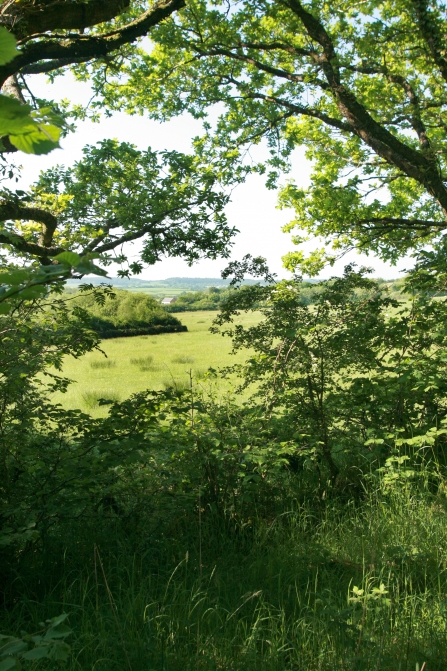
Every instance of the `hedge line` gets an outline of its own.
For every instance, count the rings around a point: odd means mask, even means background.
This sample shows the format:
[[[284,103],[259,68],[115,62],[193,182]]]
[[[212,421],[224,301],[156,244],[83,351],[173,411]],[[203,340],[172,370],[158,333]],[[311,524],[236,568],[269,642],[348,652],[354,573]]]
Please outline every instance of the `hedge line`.
[[[133,328],[115,328],[102,331],[97,331],[102,339],[106,339],[122,337],[128,337],[146,335],[156,335],[164,333],[181,332],[185,332],[188,330],[186,326],[181,324],[179,325],[157,325],[145,327]]]

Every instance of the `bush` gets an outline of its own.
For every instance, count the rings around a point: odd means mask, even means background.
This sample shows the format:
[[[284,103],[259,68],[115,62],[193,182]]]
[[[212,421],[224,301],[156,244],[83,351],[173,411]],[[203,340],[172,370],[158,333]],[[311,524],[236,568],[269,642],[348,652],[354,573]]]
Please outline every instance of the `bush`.
[[[162,333],[181,332],[187,331],[187,327],[183,325],[176,317],[169,315],[157,301],[147,294],[122,291],[118,290],[110,297],[99,303],[94,297],[85,294],[76,297],[76,305],[86,310],[90,315],[92,328],[102,339],[148,335],[157,335]]]

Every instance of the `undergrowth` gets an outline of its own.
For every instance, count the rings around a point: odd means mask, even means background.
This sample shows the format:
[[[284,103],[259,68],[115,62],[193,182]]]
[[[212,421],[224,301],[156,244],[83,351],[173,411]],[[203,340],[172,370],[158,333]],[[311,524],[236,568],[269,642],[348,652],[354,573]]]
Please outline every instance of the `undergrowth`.
[[[21,562],[20,577],[4,596],[1,627],[3,632],[29,631],[41,621],[67,611],[72,632],[72,655],[64,668],[101,671],[116,669],[167,671],[201,670],[312,671],[316,670],[439,671],[446,669],[447,507],[441,487],[435,495],[422,486],[415,490],[407,485],[391,489],[376,481],[361,501],[347,503],[338,499],[300,502],[293,499],[293,477],[289,477],[289,492],[278,493],[275,515],[255,515],[242,521],[229,516],[218,517],[208,508],[172,509],[155,521],[149,512],[145,520],[126,519],[115,514],[52,531],[39,558],[28,552]]]

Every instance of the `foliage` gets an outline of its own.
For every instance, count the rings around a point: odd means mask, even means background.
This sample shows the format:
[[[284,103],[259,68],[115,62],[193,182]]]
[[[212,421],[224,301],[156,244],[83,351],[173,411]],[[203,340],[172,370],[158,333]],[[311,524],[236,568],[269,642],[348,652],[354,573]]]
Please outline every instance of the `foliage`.
[[[91,260],[95,255],[90,255],[82,257],[75,253],[64,252],[54,257],[54,264],[48,265],[22,267],[10,266],[0,273],[0,314],[8,314],[24,301],[28,301],[45,297],[48,293],[49,285],[56,285],[52,287],[57,291],[62,289],[61,284],[65,279],[71,276],[72,272],[79,273],[93,273],[100,276],[106,275],[104,271],[96,266]],[[96,300],[100,294],[95,292]]]
[[[137,150],[129,144],[109,141],[85,148],[83,159],[72,167],[58,166],[42,175],[29,192],[3,190],[0,212],[6,269],[0,277],[0,533],[2,628],[9,633],[0,643],[0,669],[19,668],[28,660],[51,666],[60,659],[67,668],[277,669],[445,669],[445,634],[447,369],[446,246],[443,234],[447,205],[444,174],[444,91],[447,67],[441,40],[446,24],[440,3],[416,0],[348,5],[295,0],[223,1],[182,0],[86,2],[2,2],[0,20],[18,38],[19,52],[0,53],[0,79],[13,97],[0,103],[35,131],[34,123],[45,124],[44,111],[30,111],[24,77],[48,71],[53,78],[68,66],[95,87],[94,113],[122,108],[164,119],[186,110],[204,120],[210,105],[221,103],[215,128],[205,120],[205,137],[194,140],[195,155]],[[141,258],[128,266],[135,273],[168,253],[192,263],[202,256],[227,255],[233,232],[224,216],[229,190],[252,169],[267,173],[267,186],[273,186],[294,147],[304,144],[314,165],[309,189],[286,185],[280,201],[297,211],[291,228],[321,236],[341,253],[353,245],[393,261],[409,251],[418,253],[417,267],[407,275],[398,301],[385,285],[348,266],[343,277],[308,285],[299,278],[277,283],[260,257],[231,263],[223,277],[235,276],[230,289],[182,298],[179,305],[221,305],[214,331],[232,336],[234,349],[248,360],[223,372],[188,367],[204,353],[170,349],[166,361],[182,367],[183,379],[175,378],[166,362],[134,346],[125,376],[165,365],[165,390],[143,390],[126,398],[111,381],[116,369],[89,358],[88,378],[99,377],[104,391],[82,387],[83,405],[103,413],[100,418],[56,404],[54,394],[64,394],[71,382],[61,374],[64,358],[100,350],[97,332],[128,336],[146,329],[184,328],[150,296],[83,287],[81,295],[59,296],[64,278],[103,271],[92,263],[126,262],[126,252],[110,255],[124,243],[143,239]],[[264,138],[270,142],[271,160],[251,167],[245,159],[247,146]],[[328,253],[316,250],[307,262],[299,252],[286,257],[286,265],[317,272]],[[53,617],[71,604],[77,658],[68,659],[66,616]],[[221,376],[241,375],[240,385],[230,397],[222,396]],[[16,127],[3,126],[3,155],[15,145]],[[22,622],[42,622],[36,634],[13,636]],[[244,273],[264,276],[266,284],[240,286]],[[85,117],[89,111],[64,107],[63,116]],[[9,253],[27,259],[25,269],[10,264]],[[150,34],[150,54],[136,41]]]
[[[272,186],[294,147],[305,146],[313,167],[310,188],[300,188],[292,181],[282,190],[281,203],[297,212],[288,229],[296,232],[296,244],[309,234],[320,236],[334,247],[334,254],[321,247],[306,260],[301,251],[292,252],[284,258],[287,266],[317,273],[327,259],[354,246],[393,261],[402,255],[443,240],[447,203],[445,180],[445,94],[447,67],[442,44],[446,25],[443,2],[418,0],[378,3],[372,0],[351,6],[342,1],[328,3],[294,0],[241,1],[230,8],[224,0],[208,3],[203,0],[192,0],[184,10],[153,30],[154,49],[149,53],[141,52],[119,72],[127,76],[124,86],[117,76],[100,89],[105,104],[111,108],[150,113],[156,119],[166,119],[186,111],[198,118],[206,117],[209,108],[219,102],[224,109],[199,146],[213,157],[217,153],[225,166],[245,156],[247,147],[266,138],[271,150],[271,159],[257,169],[268,172],[267,184]]]
[[[95,252],[107,266],[112,260],[109,253],[120,248],[113,260],[119,263],[128,263],[124,244],[142,238],[144,242],[141,258],[129,264],[129,268],[121,271],[122,276],[141,272],[144,263],[152,265],[166,254],[183,258],[191,263],[202,257],[227,256],[234,229],[228,226],[223,209],[228,200],[219,165],[192,155],[169,152],[139,151],[131,145],[109,140],[84,149],[84,159],[71,168],[58,166],[46,172],[29,192],[2,189],[0,205],[0,242],[7,252],[48,265],[58,254],[78,252],[84,258]],[[27,152],[44,153],[57,145],[61,123],[66,133],[73,129],[55,115],[56,105],[50,102],[40,109],[25,79],[27,75],[49,72],[54,76],[70,64],[91,63],[94,70],[105,57],[109,67],[112,59],[130,59],[140,50],[132,43],[147,35],[152,28],[184,5],[183,0],[168,0],[152,4],[117,0],[107,3],[75,3],[64,0],[50,7],[45,3],[3,3],[0,9],[0,20],[18,39],[20,50],[15,50],[13,36],[3,28],[1,35],[6,38],[3,61],[0,65],[0,83],[10,96],[0,98],[0,133],[3,137],[2,155],[20,148]],[[64,108],[62,114],[66,120],[71,114]],[[30,96],[34,111],[25,100]],[[71,115],[83,115],[76,108]]]
[[[218,310],[220,306],[220,303],[224,298],[227,292],[224,290],[212,287],[205,291],[187,292],[181,294],[174,303],[167,305],[165,309],[170,313],[177,312],[205,310]]]
[[[148,498],[147,508],[140,511],[140,519],[145,517],[145,528],[133,527],[132,518],[112,511],[91,522],[84,519],[65,528],[66,534],[51,535],[42,568],[36,563],[36,554],[28,554],[22,570],[27,570],[27,582],[16,581],[8,590],[8,608],[1,611],[1,625],[8,630],[18,622],[26,626],[47,617],[60,603],[71,604],[70,624],[76,634],[66,668],[127,668],[127,657],[134,671],[165,666],[176,671],[191,667],[206,671],[229,667],[239,671],[251,668],[269,671],[298,668],[345,671],[375,669],[392,671],[406,664],[410,670],[427,665],[433,671],[443,671],[446,655],[444,609],[446,551],[445,496],[431,493],[421,470],[421,485],[411,488],[397,486],[382,492],[380,478],[375,480],[360,506],[336,500],[298,503],[294,497],[301,485],[285,476],[271,492],[269,517],[263,519],[257,514],[222,525],[205,505],[194,511],[173,506],[155,514]]]
[[[71,168],[57,166],[43,173],[27,197],[21,198],[17,208],[17,218],[48,217],[53,223],[45,246],[88,253],[106,254],[126,242],[145,237],[141,258],[143,262],[152,265],[166,254],[185,258],[191,263],[204,255],[214,258],[221,253],[225,255],[229,240],[234,231],[226,223],[223,209],[229,197],[219,190],[218,176],[213,166],[203,164],[197,157],[171,152],[140,151],[128,143],[119,143],[115,140],[104,140],[96,145],[84,147],[84,157]],[[39,244],[39,226],[28,225],[21,234],[27,253],[33,253],[29,244]],[[51,255],[50,251],[40,250],[41,255]],[[22,217],[19,209],[27,203]],[[133,272],[139,272],[135,264]]]
[[[445,326],[445,304],[419,291],[410,304],[399,304],[387,297],[385,288],[348,268],[344,277],[323,283],[313,305],[301,298],[299,281],[232,290],[220,321],[236,318],[235,311],[265,302],[263,322],[246,327],[234,323],[235,346],[246,342],[255,352],[243,368],[247,382],[255,380],[254,400],[245,405],[202,394],[192,372],[189,390],[144,391],[118,403],[103,395],[107,415],[100,419],[53,405],[42,376],[50,363],[59,364],[64,353],[80,354],[94,342],[84,310],[78,305],[78,323],[65,302],[49,302],[31,325],[31,308],[25,302],[14,316],[1,317],[16,328],[9,339],[9,386],[3,387],[2,450],[1,499],[4,630],[17,630],[17,619],[37,621],[53,616],[55,606],[72,603],[75,663],[104,669],[129,663],[136,669],[166,664],[181,670],[191,664],[207,670],[220,665],[243,669],[254,664],[269,671],[296,666],[349,669],[395,668],[397,659],[421,664],[428,659],[434,671],[443,669],[446,647],[441,615],[446,541],[443,436],[445,373],[442,355]],[[328,455],[319,441],[322,417],[311,413],[311,389],[321,394],[333,461],[339,471],[331,486]],[[19,379],[13,366],[19,352],[26,377]],[[19,616],[16,604],[23,600],[34,615]],[[68,382],[52,374],[50,386],[63,388]],[[78,332],[78,349],[71,347],[74,329]],[[22,341],[27,329],[35,340]],[[360,424],[375,430],[364,435]],[[353,489],[353,469],[359,484]]]
[[[168,314],[158,302],[147,294],[126,292],[118,290],[107,300],[100,304],[96,300],[93,294],[84,294],[72,297],[74,304],[88,311],[91,316],[91,326],[102,338],[174,332],[185,331],[187,330],[178,319]]]
[[[244,378],[243,386],[255,385],[255,395],[264,406],[265,416],[273,434],[284,440],[294,440],[303,464],[314,462],[316,469],[324,461],[333,483],[341,471],[374,469],[391,453],[413,446],[413,452],[432,450],[436,462],[445,462],[444,427],[446,414],[445,357],[447,312],[444,300],[434,301],[425,294],[418,294],[406,305],[389,298],[385,289],[348,265],[344,277],[321,283],[320,292],[312,305],[302,300],[300,281],[286,281],[266,287],[252,287],[231,296],[216,323],[222,325],[230,322],[225,331],[233,337],[234,349],[251,348],[255,354],[237,368]],[[268,303],[261,311],[265,318],[255,326],[230,325],[236,312],[241,309],[259,309],[260,299]]]
[[[0,671],[8,671],[12,669],[21,670],[23,663],[44,659],[49,659],[66,663],[70,652],[70,646],[63,640],[73,632],[64,622],[68,616],[64,614],[47,621],[46,625],[42,623],[42,629],[36,633],[30,634],[23,632],[21,638],[10,636],[0,635]],[[35,644],[30,649],[29,644]]]
[[[9,142],[13,147],[26,153],[39,154],[45,154],[59,146],[58,142],[61,132],[62,119],[54,114],[51,108],[40,108],[33,111],[30,105],[24,104],[18,100],[4,95],[0,95],[0,137],[7,137]],[[16,41],[11,33],[4,28],[0,28],[0,66],[10,63],[19,53],[16,48]],[[0,141],[0,147],[5,148]]]
[[[33,496],[46,498],[44,482],[51,491],[54,484],[52,470],[63,452],[62,435],[75,435],[81,430],[79,425],[88,418],[80,413],[66,413],[50,402],[53,392],[66,390],[69,380],[58,374],[61,369],[63,358],[67,355],[78,357],[98,347],[98,338],[89,326],[88,314],[80,308],[69,309],[64,300],[56,300],[47,302],[25,301],[16,306],[13,313],[0,317],[0,368],[2,373],[0,381],[0,435],[1,471],[0,500],[1,545],[31,543],[35,537],[35,526],[38,521],[54,515],[55,511],[44,513]],[[35,487],[29,499],[25,493],[32,482],[36,483],[42,476],[41,489]]]

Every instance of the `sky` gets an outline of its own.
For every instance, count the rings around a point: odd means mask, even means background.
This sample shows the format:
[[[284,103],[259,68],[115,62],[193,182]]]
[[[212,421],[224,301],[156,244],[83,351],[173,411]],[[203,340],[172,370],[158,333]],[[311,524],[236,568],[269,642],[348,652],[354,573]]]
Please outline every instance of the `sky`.
[[[229,224],[240,230],[235,237],[230,259],[202,260],[190,267],[180,259],[166,258],[152,266],[145,268],[139,278],[149,280],[159,280],[171,277],[208,277],[217,278],[230,260],[240,260],[246,254],[265,257],[271,270],[281,279],[291,276],[282,266],[281,256],[296,248],[291,241],[291,235],[282,231],[282,227],[293,218],[293,210],[281,210],[277,208],[277,191],[269,190],[265,187],[265,177],[258,175],[250,175],[247,180],[233,191],[231,200],[226,209]],[[69,135],[61,141],[61,148],[45,156],[20,155],[20,163],[23,167],[21,180],[14,188],[25,189],[38,178],[39,172],[58,164],[70,165],[81,158],[83,146],[95,143],[103,139],[115,138],[122,142],[130,142],[140,149],[175,150],[187,153],[191,150],[191,138],[202,133],[201,123],[186,114],[164,123],[120,112],[95,123],[89,121],[77,122],[77,131]],[[75,81],[70,73],[50,84],[44,75],[34,76],[29,83],[35,96],[55,100],[67,98],[76,103],[86,103],[91,95],[89,85]],[[352,252],[330,268],[323,270],[320,277],[324,278],[341,274],[346,263],[351,262],[372,267],[374,276],[389,279],[399,277],[401,271],[412,264],[410,260],[403,260],[399,266],[393,267],[372,256],[368,257]],[[302,149],[298,148],[293,152],[291,172],[282,181],[292,178],[299,186],[306,187],[309,181],[311,166]],[[304,249],[308,251],[322,244],[317,239],[305,243]],[[138,247],[136,242],[133,249],[128,248],[129,256],[137,258]],[[113,266],[108,271],[110,277],[117,274]]]

